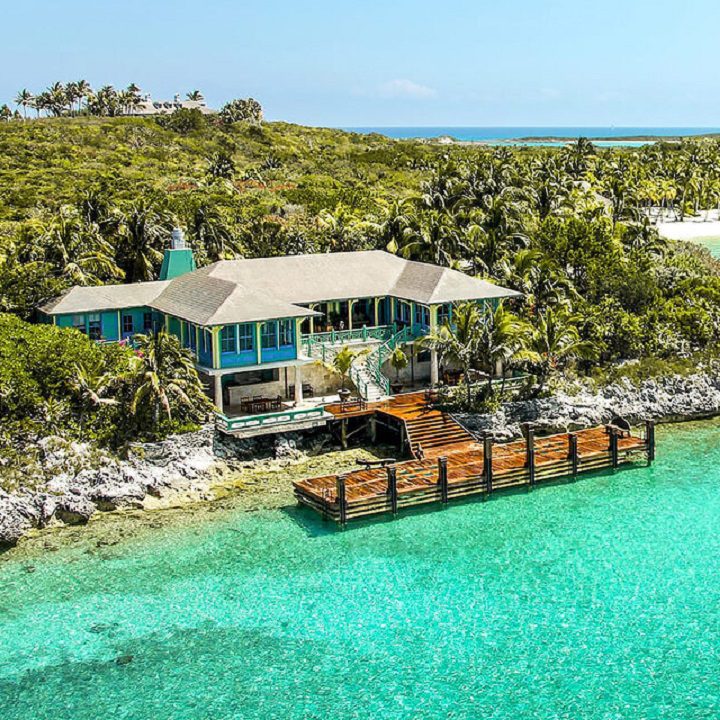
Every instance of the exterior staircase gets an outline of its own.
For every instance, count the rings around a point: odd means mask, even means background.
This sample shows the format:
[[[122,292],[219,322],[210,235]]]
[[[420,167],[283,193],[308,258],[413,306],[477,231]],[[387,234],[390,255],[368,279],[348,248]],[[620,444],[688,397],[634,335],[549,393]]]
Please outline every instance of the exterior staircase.
[[[362,342],[356,341],[347,344],[354,350],[369,351],[358,356],[351,367],[350,378],[357,389],[359,395],[366,401],[373,402],[386,397],[388,393],[385,386],[380,384],[376,376],[370,369],[368,365],[368,359],[381,343],[377,341]],[[331,365],[334,356],[345,346],[327,343],[325,344],[315,344],[311,347],[310,357]]]
[[[412,330],[407,327],[398,331],[394,326],[388,326],[382,329],[384,333],[375,335],[372,330],[326,333],[313,336],[313,341],[307,342],[308,356],[331,364],[334,356],[345,345],[355,350],[367,351],[357,357],[350,371],[350,378],[355,385],[360,396],[367,401],[377,401],[390,395],[390,381],[382,371],[382,366],[395,348],[413,339]]]
[[[388,406],[380,411],[402,421],[410,450],[415,457],[419,456],[418,448],[422,448],[422,453],[425,458],[433,458],[467,448],[477,444],[476,438],[448,413],[429,407],[425,401],[419,402],[417,393],[393,397]]]
[[[405,420],[408,438],[413,455],[417,452],[418,445],[421,449],[426,456],[434,456],[441,447],[443,452],[452,451],[455,445],[465,445],[475,442],[475,438],[448,414],[438,411],[429,411],[425,415],[415,418]]]

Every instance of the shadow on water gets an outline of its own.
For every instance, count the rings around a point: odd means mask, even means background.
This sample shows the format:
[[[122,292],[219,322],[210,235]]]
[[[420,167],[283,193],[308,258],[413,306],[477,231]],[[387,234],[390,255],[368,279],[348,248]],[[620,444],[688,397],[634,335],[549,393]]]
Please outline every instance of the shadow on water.
[[[390,523],[403,518],[420,517],[432,513],[442,512],[452,508],[496,502],[519,495],[525,495],[546,489],[606,478],[616,477],[644,466],[638,463],[622,466],[613,471],[606,469],[583,473],[574,478],[570,476],[539,481],[535,486],[525,485],[495,490],[489,495],[484,493],[453,499],[447,505],[443,505],[438,501],[416,506],[400,508],[396,516],[386,512],[349,521],[344,528],[331,519],[324,519],[315,511],[307,507],[299,505],[287,505],[279,511],[290,519],[311,538],[324,537],[336,533],[362,529],[372,526]]]

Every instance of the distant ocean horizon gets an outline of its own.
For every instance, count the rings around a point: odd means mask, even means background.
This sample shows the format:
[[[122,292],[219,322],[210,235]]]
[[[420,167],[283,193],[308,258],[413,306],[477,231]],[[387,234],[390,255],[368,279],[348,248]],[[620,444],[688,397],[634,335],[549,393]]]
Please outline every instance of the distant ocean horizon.
[[[416,127],[404,126],[366,126],[364,127],[342,127],[343,130],[365,134],[377,133],[396,139],[451,137],[459,141],[506,145],[555,145],[559,142],[556,138],[569,139],[583,137],[609,139],[599,143],[606,146],[627,146],[647,144],[647,138],[664,137],[684,137],[720,133],[720,128],[714,127],[631,127],[609,126],[475,126],[420,126]],[[610,138],[623,138],[617,140]]]

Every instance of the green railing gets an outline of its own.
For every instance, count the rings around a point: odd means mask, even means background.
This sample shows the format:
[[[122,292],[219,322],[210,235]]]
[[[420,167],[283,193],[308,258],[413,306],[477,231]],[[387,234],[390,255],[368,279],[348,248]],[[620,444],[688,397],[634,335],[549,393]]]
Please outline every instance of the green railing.
[[[308,355],[312,356],[314,346],[319,346],[334,345],[338,344],[343,345],[349,342],[377,340],[384,342],[395,333],[396,329],[393,325],[371,326],[370,327],[364,326],[350,330],[335,330],[327,332],[307,334],[302,336],[302,342],[306,345]]]
[[[409,325],[398,332],[394,333],[388,340],[368,354],[366,358],[365,363],[375,383],[381,387],[386,395],[390,395],[390,380],[382,373],[382,366],[395,348],[414,339],[415,334]]]
[[[325,412],[323,406],[300,409],[291,409],[284,411],[263,414],[244,416],[230,418],[221,413],[216,413],[216,423],[219,428],[227,432],[233,432],[248,429],[262,428],[281,425],[299,421],[321,419],[325,417]]]

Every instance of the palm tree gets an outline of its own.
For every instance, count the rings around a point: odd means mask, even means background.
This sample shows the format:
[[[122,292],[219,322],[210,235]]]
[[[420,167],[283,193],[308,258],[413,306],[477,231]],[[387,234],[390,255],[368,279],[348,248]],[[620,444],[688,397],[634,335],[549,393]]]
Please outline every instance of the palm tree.
[[[348,391],[346,387],[350,372],[355,361],[359,356],[367,352],[367,350],[353,350],[347,346],[343,346],[335,355],[330,363],[325,364],[325,367],[339,376],[341,380],[341,396]]]
[[[155,278],[156,267],[160,264],[163,254],[160,248],[170,234],[171,221],[168,215],[146,200],[142,199],[132,204],[123,214],[120,227],[121,240],[119,250],[121,259],[120,264],[125,271],[127,282],[147,281]]]
[[[191,101],[199,101],[203,100],[203,95],[200,91],[196,89],[186,94],[187,99]]]
[[[72,382],[72,388],[78,396],[81,406],[79,423],[82,429],[87,413],[105,406],[118,406],[118,399],[106,397],[113,383],[113,377],[106,373],[98,373],[81,364],[75,364],[75,376]]]
[[[57,268],[59,274],[73,284],[82,285],[96,285],[110,279],[119,279],[123,275],[113,259],[113,247],[98,233],[97,226],[85,224],[77,212],[64,208],[45,225],[41,229],[40,242],[44,249],[45,259]]]
[[[83,100],[87,100],[88,96],[92,93],[92,89],[89,83],[86,80],[82,79],[74,82],[76,90],[78,102],[78,112],[82,111],[82,104]]]
[[[577,359],[590,359],[596,355],[596,347],[591,343],[581,339],[575,320],[567,311],[550,308],[540,315],[529,345],[530,350],[537,354],[540,372],[537,393],[542,391],[552,371],[562,368],[570,361]]]
[[[138,335],[134,338],[136,353],[127,371],[120,377],[132,390],[132,398],[129,408],[130,413],[137,418],[151,416],[151,429],[157,429],[162,413],[171,421],[174,415],[182,411],[193,421],[201,420],[209,412],[210,404],[202,389],[190,352],[182,348],[176,338],[162,331],[158,334]]]
[[[507,365],[518,360],[535,360],[539,359],[535,352],[527,348],[531,334],[531,329],[529,325],[507,310],[501,302],[494,310],[490,305],[486,305],[478,324],[477,352],[478,366],[486,373],[488,380],[487,391],[489,396],[492,390],[492,378],[500,365],[504,384]]]
[[[242,246],[239,240],[236,240],[217,206],[209,203],[202,203],[195,208],[189,223],[188,230],[195,246],[204,248],[210,261],[225,259],[228,255],[235,255],[241,252]]]
[[[399,250],[399,254],[406,259],[428,262],[444,266],[452,266],[457,258],[460,245],[460,237],[457,224],[446,212],[435,210],[429,210],[421,215],[419,227],[407,227],[403,234],[403,242]]]
[[[31,92],[26,89],[22,89],[17,95],[15,99],[16,106],[21,106],[23,109],[23,115],[24,119],[27,119],[27,107],[32,105],[33,96]]]
[[[453,323],[446,322],[438,328],[432,331],[420,341],[421,345],[437,352],[441,363],[457,366],[462,372],[466,390],[466,396],[468,407],[471,403],[472,396],[471,371],[475,366],[478,355],[480,333],[481,313],[476,303],[465,303],[455,307],[453,311]]]

